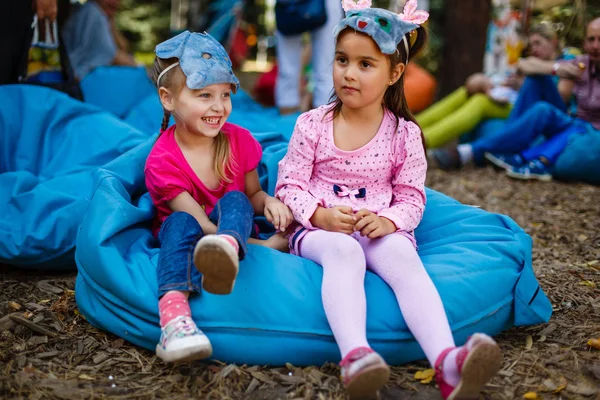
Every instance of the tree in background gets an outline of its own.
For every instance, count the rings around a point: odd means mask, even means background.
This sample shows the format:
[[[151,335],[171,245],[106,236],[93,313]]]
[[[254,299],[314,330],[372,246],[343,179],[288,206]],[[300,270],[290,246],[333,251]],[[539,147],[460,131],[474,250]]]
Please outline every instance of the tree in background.
[[[445,11],[444,16],[442,62],[439,68],[438,74],[440,85],[440,96],[444,96],[463,84],[466,78],[472,74],[482,71],[486,39],[486,35],[491,14],[491,0],[444,0]]]

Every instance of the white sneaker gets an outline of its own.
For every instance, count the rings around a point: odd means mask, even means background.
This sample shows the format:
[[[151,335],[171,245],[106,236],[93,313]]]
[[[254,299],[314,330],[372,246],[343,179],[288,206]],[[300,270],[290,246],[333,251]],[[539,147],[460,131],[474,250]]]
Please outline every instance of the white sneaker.
[[[218,235],[208,235],[201,238],[197,243],[194,250],[194,263],[197,269],[202,275],[202,285],[203,289],[210,293],[217,294],[228,294],[232,292],[239,269],[239,257],[237,252],[233,245],[226,239]]]
[[[172,320],[163,328],[159,344],[156,347],[156,355],[166,363],[191,361],[210,357],[212,353],[212,347],[210,341],[203,332],[199,329],[191,318],[186,316],[180,316]]]

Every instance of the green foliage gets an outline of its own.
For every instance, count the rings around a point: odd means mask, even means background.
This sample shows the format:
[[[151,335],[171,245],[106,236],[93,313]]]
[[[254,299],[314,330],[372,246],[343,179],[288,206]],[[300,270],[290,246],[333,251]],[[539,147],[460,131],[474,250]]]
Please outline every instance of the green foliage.
[[[544,12],[533,16],[532,23],[547,22],[551,23],[562,39],[565,45],[575,47],[581,48],[585,34],[585,27],[588,22],[597,17],[600,17],[600,4],[588,0],[586,10],[582,6],[582,1],[575,1],[571,4],[554,7]]]
[[[120,10],[116,17],[116,22],[118,27],[131,43],[135,52],[152,52],[156,44],[164,40],[169,36],[171,0],[122,0]]]

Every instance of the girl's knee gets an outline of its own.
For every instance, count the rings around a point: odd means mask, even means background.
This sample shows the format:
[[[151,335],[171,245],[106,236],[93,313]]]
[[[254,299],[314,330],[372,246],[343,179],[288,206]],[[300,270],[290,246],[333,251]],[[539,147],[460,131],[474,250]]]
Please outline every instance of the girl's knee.
[[[248,210],[252,211],[253,209],[249,199],[246,194],[240,191],[230,191],[225,194],[219,201],[219,205],[227,204],[225,205],[234,207],[239,210],[244,210],[248,211]]]
[[[545,117],[557,111],[557,108],[553,105],[545,101],[539,101],[534,104],[530,110],[530,113],[537,115],[541,117]]]
[[[335,254],[362,254],[362,249],[359,243],[351,236],[346,234],[335,232],[327,232],[328,236],[323,242],[328,249]]]
[[[319,259],[335,260],[336,264],[354,264],[354,261],[357,260],[364,264],[365,257],[364,252],[360,244],[352,237],[346,234],[334,232],[321,231],[309,232],[306,237],[302,239],[300,252],[303,253],[307,251],[312,252],[318,249]]]
[[[199,236],[202,232],[201,226],[193,216],[183,211],[178,211],[171,214],[166,218],[161,227],[158,236],[160,241],[163,242],[165,237],[169,236],[178,235],[182,233],[186,236]]]

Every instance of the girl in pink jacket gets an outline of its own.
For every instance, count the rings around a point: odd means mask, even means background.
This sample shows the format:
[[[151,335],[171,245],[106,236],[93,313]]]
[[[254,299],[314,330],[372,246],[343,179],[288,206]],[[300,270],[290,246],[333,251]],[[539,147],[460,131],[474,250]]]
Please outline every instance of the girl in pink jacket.
[[[421,130],[408,110],[403,91],[403,73],[409,57],[414,57],[425,44],[425,31],[419,24],[427,20],[427,14],[416,10],[416,0],[409,0],[402,14],[398,15],[386,10],[369,8],[370,0],[344,0],[345,17],[335,29],[336,47],[333,75],[335,93],[331,103],[299,116],[286,156],[280,161],[276,194],[292,211],[297,225],[289,236],[290,251],[323,266],[322,296],[325,312],[341,353],[341,374],[351,398],[373,397],[389,378],[389,368],[383,359],[369,347],[366,336],[366,303],[364,280],[367,267],[382,278],[394,291],[405,320],[430,362],[436,369],[436,378],[444,399],[478,397],[479,392],[500,367],[502,355],[497,344],[486,334],[475,334],[462,347],[456,347],[440,297],[417,253],[414,232],[421,220],[426,200],[424,184],[427,166]]]

